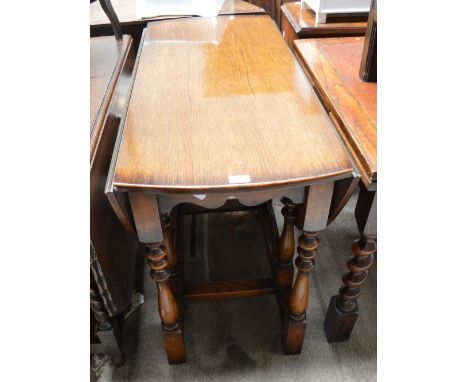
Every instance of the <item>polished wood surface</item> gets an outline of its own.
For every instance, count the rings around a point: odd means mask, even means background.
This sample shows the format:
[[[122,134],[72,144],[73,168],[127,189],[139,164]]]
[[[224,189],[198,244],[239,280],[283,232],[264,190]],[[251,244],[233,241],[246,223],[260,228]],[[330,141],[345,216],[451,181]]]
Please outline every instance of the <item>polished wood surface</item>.
[[[317,24],[315,12],[305,4],[301,5],[301,1],[297,2],[289,2],[281,6],[282,20],[281,24],[285,39],[291,47],[294,40],[302,38],[323,37],[336,37],[354,35],[352,36],[364,35],[366,31],[367,21],[367,17],[350,15],[340,16],[330,14],[328,17],[328,22],[323,24]]]
[[[377,127],[376,123],[377,111],[377,84],[363,82],[359,77],[359,69],[364,41],[363,37],[348,37],[346,38],[314,39],[298,40],[294,42],[298,56],[316,89],[323,99],[325,106],[330,112],[342,136],[360,169],[362,180],[366,186],[377,181]]]
[[[133,273],[138,242],[127,233],[117,218],[104,193],[105,185],[120,121],[123,111],[124,100],[128,94],[135,55],[131,47],[131,37],[125,36],[119,43],[112,37],[91,38],[90,43],[91,48],[90,83],[91,117],[90,188],[90,224],[91,254],[90,263],[91,271],[104,305],[110,315],[117,315],[130,306],[133,287]]]
[[[110,0],[122,26],[141,24],[146,25],[149,21],[167,19],[171,17],[158,17],[142,19],[139,19],[137,15],[137,0]],[[246,1],[238,0],[226,0],[219,14],[261,14],[265,13],[264,9],[257,6]],[[110,26],[110,22],[98,2],[90,3],[90,22],[91,28],[102,26]],[[175,17],[180,19],[180,16]]]
[[[364,44],[364,37],[347,37],[341,38],[298,40],[294,42],[296,53],[322,100],[360,170],[362,183],[355,211],[360,237],[352,246],[352,256],[347,262],[348,271],[343,276],[339,294],[331,298],[324,326],[326,337],[329,342],[348,341],[359,314],[357,300],[367,279],[368,271],[372,264],[377,248],[377,129],[376,121],[377,107],[377,83],[362,82],[359,76],[359,71]]]
[[[91,142],[91,153],[95,153],[97,140],[98,140],[106,117],[110,102],[118,80],[121,74],[131,46],[131,37],[126,35],[118,42],[113,36],[105,37],[90,38],[90,118]]]
[[[189,193],[283,187],[308,184],[321,179],[336,179],[350,176],[353,168],[334,131],[332,124],[298,64],[286,46],[273,21],[267,16],[222,16],[215,18],[196,18],[150,23],[146,34],[117,159],[113,185],[120,190],[134,190],[151,189],[156,192]],[[239,175],[245,183],[237,182]]]

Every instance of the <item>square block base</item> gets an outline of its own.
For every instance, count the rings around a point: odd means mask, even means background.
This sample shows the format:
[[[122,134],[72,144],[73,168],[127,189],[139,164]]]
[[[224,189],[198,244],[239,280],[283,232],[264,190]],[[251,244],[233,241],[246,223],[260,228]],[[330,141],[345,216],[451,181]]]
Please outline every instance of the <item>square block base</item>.
[[[178,329],[170,331],[163,329],[161,330],[163,338],[165,348],[169,364],[180,364],[185,363],[186,357],[185,348],[184,344],[182,331],[180,327]]]
[[[324,325],[324,329],[327,340],[330,343],[347,341],[349,338],[359,313],[357,305],[355,309],[349,312],[343,312],[336,306],[338,296],[333,296],[330,301]]]
[[[290,355],[301,354],[302,348],[306,327],[306,317],[301,321],[295,321],[286,316],[284,320],[283,331],[283,350],[285,354]]]

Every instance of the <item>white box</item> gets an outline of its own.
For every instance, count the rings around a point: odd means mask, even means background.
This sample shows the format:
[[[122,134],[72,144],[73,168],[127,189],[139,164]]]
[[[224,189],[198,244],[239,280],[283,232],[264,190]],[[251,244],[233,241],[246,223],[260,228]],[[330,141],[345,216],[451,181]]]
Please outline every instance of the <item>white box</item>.
[[[325,23],[327,14],[340,13],[362,13],[369,12],[371,3],[371,0],[302,0],[302,2],[307,4],[311,8],[315,11],[316,15],[316,23]]]

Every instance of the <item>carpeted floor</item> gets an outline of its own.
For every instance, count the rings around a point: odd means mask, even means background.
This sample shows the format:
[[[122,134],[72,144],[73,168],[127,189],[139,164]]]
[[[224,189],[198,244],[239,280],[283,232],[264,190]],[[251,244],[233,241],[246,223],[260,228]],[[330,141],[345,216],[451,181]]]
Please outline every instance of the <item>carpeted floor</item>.
[[[182,365],[169,366],[162,345],[160,322],[156,309],[156,290],[146,271],[143,283],[145,302],[130,318],[127,324],[125,343],[128,359],[123,367],[115,368],[105,359],[95,357],[93,361],[96,371],[91,377],[100,381],[204,381],[208,380],[237,381],[376,381],[376,266],[370,271],[369,280],[359,301],[360,315],[349,342],[332,344],[327,343],[323,330],[323,324],[330,297],[338,292],[346,260],[350,255],[351,243],[358,235],[353,213],[356,200],[355,194],[339,217],[320,236],[320,244],[316,267],[310,274],[310,287],[307,328],[302,353],[296,356],[282,355],[280,336],[281,325],[275,296],[266,296],[215,301],[189,301],[184,312],[184,335],[188,360]],[[211,215],[198,222],[199,232],[196,244],[196,257],[189,257],[189,251],[184,251],[185,277],[197,281],[207,278],[214,279],[258,278],[270,276],[268,264],[258,222],[242,213],[231,215]],[[280,231],[283,225],[280,216],[281,203],[273,201]]]

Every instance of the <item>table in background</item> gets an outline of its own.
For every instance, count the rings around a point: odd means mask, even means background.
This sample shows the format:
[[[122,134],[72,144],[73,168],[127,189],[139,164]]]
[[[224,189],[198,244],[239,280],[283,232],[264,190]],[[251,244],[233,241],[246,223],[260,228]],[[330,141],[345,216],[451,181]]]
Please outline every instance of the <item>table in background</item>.
[[[90,179],[90,223],[91,255],[90,259],[91,273],[91,352],[113,355],[116,363],[123,361],[122,340],[123,315],[130,306],[134,283],[135,265],[138,243],[135,237],[127,232],[115,214],[104,192],[106,181],[119,124],[125,102],[129,89],[135,57],[130,36],[126,35],[119,42],[112,36],[90,38]]]
[[[245,206],[265,205],[274,197],[282,197],[286,206],[281,210],[286,221],[280,238],[273,234],[266,235],[272,261],[273,276],[264,289],[251,290],[252,284],[244,285],[223,283],[224,290],[198,288],[196,298],[203,296],[233,297],[227,291],[235,289],[237,296],[276,293],[283,321],[283,348],[286,354],[300,354],[305,333],[308,298],[308,275],[314,266],[318,245],[317,236],[344,205],[357,180],[354,168],[328,116],[299,65],[285,44],[274,22],[267,16],[218,16],[216,24],[209,18],[191,18],[148,24],[136,64],[138,68],[131,95],[128,100],[128,111],[120,128],[121,137],[116,145],[106,191],[110,195],[120,195],[128,199],[140,242],[145,244],[148,263],[159,294],[158,305],[165,348],[170,363],[185,362],[185,350],[182,333],[180,299],[194,297],[193,290],[176,279],[181,273],[173,232],[173,213],[177,206],[189,204],[215,210],[232,202]],[[298,243],[297,276],[293,286],[294,267],[292,261],[295,252],[294,223],[302,232]],[[271,217],[266,231],[274,232],[277,222]],[[248,280],[256,286],[260,285],[259,280]]]
[[[343,284],[337,296],[332,297],[325,322],[325,332],[329,342],[344,341],[348,339],[358,316],[357,299],[361,293],[376,251],[377,231],[377,129],[376,121],[377,109],[377,83],[362,82],[359,76],[359,71],[364,44],[364,37],[298,40],[294,42],[296,54],[307,72],[314,86],[347,146],[361,174],[360,191],[355,211],[355,215],[361,237],[352,246],[353,257],[347,264],[349,272],[343,276]]]
[[[138,47],[143,29],[147,26],[148,22],[165,20],[177,18],[182,18],[185,16],[159,17],[140,19],[137,14],[137,8],[136,4],[138,0],[111,0],[114,9],[119,19],[123,33],[131,35],[134,40],[134,45]],[[112,35],[113,33],[109,20],[98,1],[90,4],[90,32],[92,37],[97,36]],[[220,11],[220,15],[249,14],[264,14],[265,10],[257,6],[241,0],[226,0]]]
[[[293,41],[297,39],[321,37],[359,36],[366,34],[367,15],[349,15],[342,16],[328,15],[328,22],[324,24],[316,24],[315,12],[305,4],[301,5],[301,2],[288,2],[281,6],[282,16],[281,26],[283,35],[289,46],[293,49]]]

